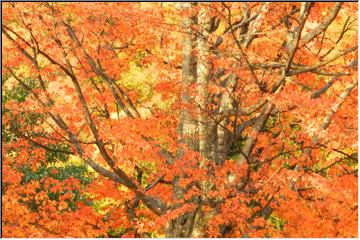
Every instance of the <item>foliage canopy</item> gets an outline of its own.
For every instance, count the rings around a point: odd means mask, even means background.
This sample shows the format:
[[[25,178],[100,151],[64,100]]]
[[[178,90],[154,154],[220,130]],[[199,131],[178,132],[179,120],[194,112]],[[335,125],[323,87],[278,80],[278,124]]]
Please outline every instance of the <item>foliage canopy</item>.
[[[2,209],[3,237],[326,237],[357,237],[358,214],[357,101],[357,3],[312,2],[154,3],[79,2],[75,3],[7,2],[2,4]]]

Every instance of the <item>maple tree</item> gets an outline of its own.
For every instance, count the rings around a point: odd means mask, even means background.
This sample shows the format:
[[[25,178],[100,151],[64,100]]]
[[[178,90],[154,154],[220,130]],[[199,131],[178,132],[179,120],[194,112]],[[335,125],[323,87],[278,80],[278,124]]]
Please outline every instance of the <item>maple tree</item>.
[[[313,237],[357,237],[358,212],[357,159],[357,3],[315,2],[247,2],[123,3],[110,2],[44,3],[6,3],[2,4],[2,225],[3,237]]]

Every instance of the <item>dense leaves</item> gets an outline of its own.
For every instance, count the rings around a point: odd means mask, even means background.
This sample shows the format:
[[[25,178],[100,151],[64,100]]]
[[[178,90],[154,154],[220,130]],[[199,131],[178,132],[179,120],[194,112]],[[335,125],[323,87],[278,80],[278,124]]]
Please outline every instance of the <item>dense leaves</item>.
[[[358,205],[357,45],[357,5],[353,3],[276,2],[152,3],[83,2],[71,3],[8,3],[2,4],[2,89],[2,228],[4,237],[344,237],[357,237]]]

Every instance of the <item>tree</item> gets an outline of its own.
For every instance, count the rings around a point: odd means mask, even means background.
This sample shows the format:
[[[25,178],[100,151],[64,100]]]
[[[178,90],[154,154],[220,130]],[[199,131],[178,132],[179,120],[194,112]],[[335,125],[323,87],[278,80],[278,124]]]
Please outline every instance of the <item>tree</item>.
[[[3,61],[2,148],[3,180],[3,231],[5,237],[115,237],[119,236],[146,237],[166,236],[175,237],[357,237],[357,53],[357,9],[355,3],[188,3],[3,3]]]

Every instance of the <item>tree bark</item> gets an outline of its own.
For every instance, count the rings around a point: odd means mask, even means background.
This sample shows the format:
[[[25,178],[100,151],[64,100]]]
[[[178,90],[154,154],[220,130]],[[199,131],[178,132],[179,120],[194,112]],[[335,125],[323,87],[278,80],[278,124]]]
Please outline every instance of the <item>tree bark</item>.
[[[180,144],[176,154],[176,159],[182,161],[187,148],[194,150],[199,150],[199,143],[196,137],[198,131],[197,126],[196,111],[197,107],[191,105],[193,104],[189,92],[191,85],[196,82],[197,76],[197,63],[196,58],[193,53],[193,50],[196,45],[196,41],[197,37],[193,29],[194,24],[196,24],[197,20],[196,16],[191,16],[184,19],[182,24],[185,31],[183,42],[182,82],[181,85],[181,101],[182,105],[179,124],[177,129],[178,135],[178,141]],[[170,221],[167,226],[165,232],[167,238],[191,237],[192,235],[196,212],[187,212]],[[178,175],[173,177],[173,190],[175,199],[181,199],[183,195],[183,189],[178,186],[178,181],[184,176]],[[190,10],[195,3],[185,2],[180,4],[180,9],[186,10]],[[185,143],[186,147],[180,145]]]
[[[262,130],[271,114],[272,111],[275,105],[269,102],[264,106],[262,111],[258,117],[253,127],[252,133],[248,136],[242,149],[242,150],[239,161],[240,164],[244,162],[249,160],[251,151],[252,151],[256,143],[257,137],[258,135]]]
[[[228,116],[231,111],[232,113],[234,106],[233,108],[232,100],[230,95],[231,91],[230,89],[233,89],[234,86],[236,81],[237,81],[237,77],[231,75],[227,81],[225,86],[226,90],[221,96],[219,113],[220,115],[224,115],[224,117],[220,123],[217,127],[217,137],[218,151],[218,155],[216,161],[217,164],[220,165],[226,160],[230,146],[230,133],[226,128],[230,121]]]
[[[197,57],[198,61],[197,70],[197,96],[196,101],[199,107],[198,112],[199,143],[199,151],[205,158],[209,158],[211,156],[210,152],[211,146],[209,139],[210,123],[209,117],[207,111],[208,96],[209,70],[210,66],[208,61],[209,53],[209,47],[207,39],[209,35],[208,29],[210,28],[210,20],[207,15],[207,10],[203,8],[199,11],[198,20],[199,32],[197,40],[197,49],[198,53]]]
[[[349,84],[347,86],[343,92],[340,95],[337,102],[335,102],[328,112],[324,119],[322,124],[322,128],[325,129],[329,126],[331,122],[333,117],[335,114],[339,109],[344,102],[347,97],[351,92],[353,89],[357,84],[357,79],[355,79]]]
[[[183,23],[183,27],[186,31],[183,42],[183,51],[182,74],[181,97],[181,103],[183,104],[180,115],[180,120],[179,125],[177,130],[179,135],[178,139],[179,143],[185,143],[189,147],[194,150],[198,149],[198,143],[195,138],[197,130],[197,125],[195,117],[194,108],[192,106],[191,97],[189,93],[190,88],[191,84],[195,83],[196,79],[196,59],[193,53],[193,49],[196,41],[196,36],[192,28],[196,21],[195,15],[184,19]],[[190,9],[193,3],[187,2],[182,4],[181,8],[186,9]],[[179,149],[177,154],[177,158],[182,158],[184,153],[184,149]]]

